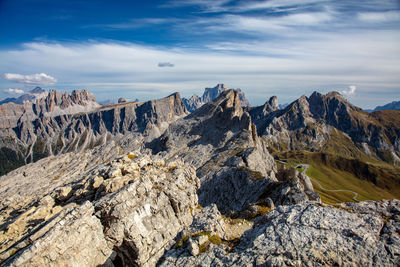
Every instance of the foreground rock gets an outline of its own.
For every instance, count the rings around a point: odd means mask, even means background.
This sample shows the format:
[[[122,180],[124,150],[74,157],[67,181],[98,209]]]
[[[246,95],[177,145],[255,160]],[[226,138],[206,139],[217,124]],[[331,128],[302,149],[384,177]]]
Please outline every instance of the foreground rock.
[[[400,203],[397,199],[392,201],[367,202],[343,204],[339,206],[323,206],[312,203],[308,203],[290,206],[281,206],[262,217],[256,220],[255,226],[241,237],[239,244],[231,250],[225,243],[220,244],[210,243],[207,250],[194,257],[190,247],[184,246],[168,251],[160,262],[160,266],[253,266],[257,265],[276,266],[301,266],[307,263],[311,266],[346,266],[350,265],[361,266],[400,266]]]
[[[61,184],[53,190],[45,191],[40,187],[30,191],[31,198],[27,202],[24,197],[20,197],[13,210],[2,208],[1,213],[2,236],[0,258],[5,266],[58,266],[62,265],[77,266],[96,266],[100,264],[121,264],[125,266],[140,265],[153,265],[169,246],[170,241],[186,226],[192,222],[193,211],[197,206],[197,190],[200,184],[193,169],[179,161],[167,163],[159,159],[146,156],[138,157],[134,154],[130,154],[109,163],[104,163],[90,169]],[[27,179],[21,179],[15,185],[22,191],[28,188]],[[31,201],[41,198],[45,199],[35,203]],[[41,181],[42,185],[51,181]],[[2,181],[8,177],[2,177]]]

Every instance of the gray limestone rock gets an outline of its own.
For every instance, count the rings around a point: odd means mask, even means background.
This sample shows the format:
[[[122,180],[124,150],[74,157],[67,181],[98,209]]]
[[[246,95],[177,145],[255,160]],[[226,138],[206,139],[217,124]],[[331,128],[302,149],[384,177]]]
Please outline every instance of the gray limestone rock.
[[[3,265],[19,266],[23,265],[38,266],[97,266],[103,264],[110,266],[114,263],[122,262],[126,266],[146,265],[151,266],[159,259],[175,237],[184,227],[191,224],[193,213],[197,206],[197,196],[196,192],[199,187],[199,182],[194,169],[180,161],[172,161],[167,164],[160,158],[131,153],[108,162],[94,163],[89,150],[82,155],[76,155],[72,158],[67,154],[53,158],[52,164],[46,159],[14,171],[8,176],[1,177],[1,195],[5,198],[1,203],[0,222],[2,226],[0,238],[0,260]],[[52,172],[63,165],[69,171],[62,177],[53,177]],[[43,166],[48,166],[44,172],[36,171]],[[27,174],[28,169],[33,172]],[[20,174],[25,173],[27,177]]]
[[[165,98],[146,102],[137,102],[125,103],[115,106],[100,107],[95,101],[94,96],[85,90],[80,92],[74,91],[69,97],[68,93],[61,94],[56,91],[50,91],[48,96],[36,104],[28,103],[30,111],[25,107],[12,108],[13,111],[1,112],[4,105],[0,106],[0,114],[6,115],[0,116],[0,120],[11,117],[16,120],[10,125],[0,131],[0,158],[7,158],[0,164],[0,174],[4,174],[13,169],[27,163],[34,162],[42,158],[52,155],[56,155],[68,152],[76,152],[108,143],[112,140],[117,141],[122,145],[129,144],[124,148],[131,149],[132,139],[139,143],[144,137],[150,140],[160,136],[171,122],[188,114],[177,92]],[[5,105],[16,105],[11,103]],[[26,116],[22,119],[21,115]]]
[[[242,108],[240,103],[239,92],[235,90],[222,91],[219,97],[212,102],[207,103],[186,117],[171,124],[164,134],[146,145],[154,152],[167,159],[180,158],[197,169],[197,175],[202,183],[199,192],[199,202],[203,207],[215,203],[221,212],[226,213],[240,211],[250,203],[257,201],[267,188],[275,179],[276,165],[265,144],[262,139],[258,138],[256,129],[249,114]]]
[[[2,263],[2,266],[92,266],[96,266],[105,263],[112,251],[108,246],[103,232],[103,228],[99,219],[94,216],[94,208],[90,202],[85,202],[83,205],[73,210],[69,213],[43,235],[26,248],[16,253],[8,260]]]
[[[388,116],[396,116],[399,114],[372,113],[368,114],[350,103],[342,96],[336,92],[331,92],[325,95],[315,92],[308,97],[303,96],[298,99],[283,109],[279,110],[275,98],[271,98],[264,106],[250,108],[249,112],[257,128],[259,135],[266,139],[268,144],[280,150],[298,150],[323,151],[326,145],[330,142],[331,146],[335,146],[339,153],[355,158],[364,152],[371,155],[385,159],[381,154],[383,150],[392,154],[392,161],[399,163],[400,148],[398,145],[400,137],[397,125],[386,123]],[[348,144],[353,142],[352,148],[342,146],[344,141],[337,140],[347,140]]]
[[[224,246],[215,246],[195,257],[183,251],[173,250],[166,253],[160,262],[160,266],[233,266],[257,265],[276,266],[300,266],[304,265],[311,266],[353,266],[398,266],[400,262],[400,238],[398,234],[400,227],[399,215],[400,209],[400,203],[397,199],[392,201],[366,202],[349,204],[345,207],[323,206],[313,203],[307,203],[290,206],[281,206],[257,220],[255,226],[241,237],[240,243],[228,254]]]

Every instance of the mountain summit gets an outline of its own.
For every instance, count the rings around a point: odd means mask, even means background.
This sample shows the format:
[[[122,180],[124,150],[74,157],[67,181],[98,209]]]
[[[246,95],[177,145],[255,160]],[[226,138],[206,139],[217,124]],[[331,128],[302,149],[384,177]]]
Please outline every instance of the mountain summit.
[[[220,94],[229,89],[223,84],[217,84],[215,87],[211,88],[205,88],[205,90],[201,98],[197,95],[194,95],[188,99],[184,98],[182,100],[186,107],[189,112],[192,112],[200,107],[206,103],[212,101],[217,98]],[[242,106],[250,106],[250,105],[243,92],[239,89],[236,90],[239,94],[240,102]]]

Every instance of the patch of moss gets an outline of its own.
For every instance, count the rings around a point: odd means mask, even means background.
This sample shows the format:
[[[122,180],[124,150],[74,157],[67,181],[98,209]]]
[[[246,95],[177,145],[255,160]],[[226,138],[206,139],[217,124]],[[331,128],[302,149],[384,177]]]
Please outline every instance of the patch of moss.
[[[191,235],[185,235],[176,242],[175,247],[178,248],[182,247],[185,242],[187,241],[190,236]]]
[[[214,244],[216,245],[220,245],[222,242],[221,238],[217,235],[213,235],[209,237],[209,241]]]
[[[209,247],[209,243],[207,242],[204,243],[199,245],[199,253],[203,253],[207,251]]]

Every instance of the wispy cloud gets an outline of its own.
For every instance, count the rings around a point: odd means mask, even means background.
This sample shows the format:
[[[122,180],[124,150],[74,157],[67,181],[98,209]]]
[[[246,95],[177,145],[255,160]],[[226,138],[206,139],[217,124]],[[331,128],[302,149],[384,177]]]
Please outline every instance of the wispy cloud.
[[[348,88],[348,89],[341,91],[341,93],[347,96],[354,96],[356,91],[356,86],[354,85],[350,85]]]
[[[159,64],[158,62],[158,67],[174,67],[174,64],[173,64],[169,62],[160,62]]]
[[[20,83],[28,84],[47,85],[51,85],[56,83],[57,81],[58,80],[51,76],[44,73],[28,75],[24,75],[12,73],[4,73],[3,78],[9,81]]]
[[[91,25],[86,27],[97,27],[113,29],[135,29],[147,27],[152,27],[156,25],[169,24],[174,24],[179,22],[183,20],[175,18],[174,18],[142,18],[138,19],[132,19],[128,21],[119,23]]]
[[[5,90],[2,90],[6,93],[11,94],[23,94],[24,92],[24,90],[15,88],[9,88]]]
[[[225,5],[231,2],[233,1],[231,0],[193,0],[189,1],[183,0],[171,0],[161,5],[161,7],[168,8],[184,7],[191,6],[197,6],[199,7],[201,12],[210,13],[227,11],[228,9],[229,8]]]
[[[375,23],[390,22],[400,22],[400,12],[398,11],[388,11],[386,12],[369,12],[359,13],[358,15],[358,19],[365,22]]]
[[[328,2],[326,1],[328,0],[270,0],[266,1],[260,1],[242,2],[238,5],[234,7],[232,7],[232,11],[237,11],[241,12],[257,10],[264,10],[268,9],[281,10],[279,11],[286,10],[290,10],[297,9],[301,7],[319,4]]]

